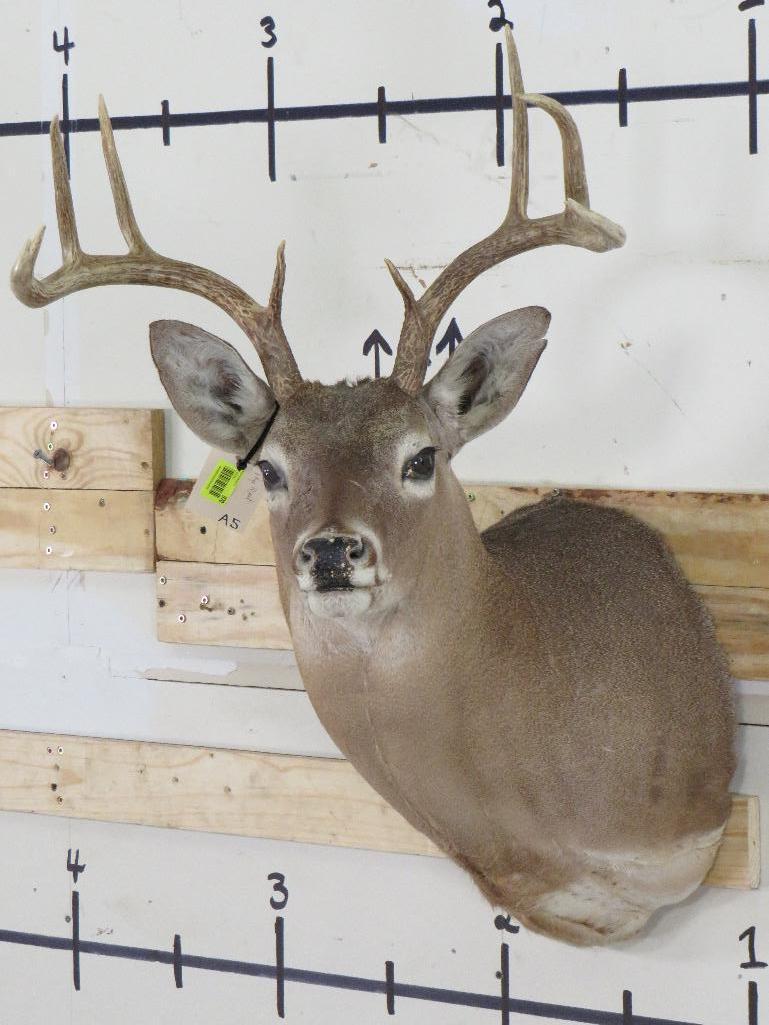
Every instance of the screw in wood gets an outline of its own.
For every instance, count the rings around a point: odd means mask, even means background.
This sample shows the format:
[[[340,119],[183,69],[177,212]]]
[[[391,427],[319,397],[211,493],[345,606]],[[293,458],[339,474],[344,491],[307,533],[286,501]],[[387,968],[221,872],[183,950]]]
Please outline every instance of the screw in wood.
[[[53,551],[53,549],[51,545],[47,546],[45,550],[47,555],[51,555]]]
[[[46,501],[46,502],[43,503],[42,507],[44,511],[50,511],[51,505],[50,507],[50,503]]]
[[[49,533],[54,534],[56,533],[56,529],[55,525],[51,525],[50,527],[49,525]]]
[[[204,594],[200,596],[200,605],[203,606],[207,605],[209,602],[209,596]]]
[[[99,506],[101,507],[105,507],[106,505],[106,499],[102,497],[101,497],[98,502]]]
[[[58,424],[56,420],[52,420],[50,423],[50,428],[53,432],[54,431],[58,428]]]
[[[159,579],[159,583],[163,585],[167,583],[167,577],[165,576],[160,576]]]
[[[186,618],[187,618],[185,613],[180,613],[177,618],[178,622],[182,624],[186,622]]]

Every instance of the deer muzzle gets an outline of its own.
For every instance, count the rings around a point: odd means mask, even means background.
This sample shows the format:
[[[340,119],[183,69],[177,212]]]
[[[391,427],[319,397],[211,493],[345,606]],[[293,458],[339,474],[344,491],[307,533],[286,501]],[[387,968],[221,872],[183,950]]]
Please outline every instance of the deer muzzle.
[[[324,532],[305,540],[299,547],[295,557],[295,570],[300,581],[306,585],[302,589],[313,589],[319,592],[350,589],[371,584],[373,575],[371,571],[375,562],[374,546],[361,534],[346,534],[335,532]]]

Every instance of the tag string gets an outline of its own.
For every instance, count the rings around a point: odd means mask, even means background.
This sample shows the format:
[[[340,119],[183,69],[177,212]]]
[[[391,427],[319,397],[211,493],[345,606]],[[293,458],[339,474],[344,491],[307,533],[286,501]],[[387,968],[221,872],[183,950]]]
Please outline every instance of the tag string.
[[[280,407],[276,404],[262,431],[256,441],[244,457],[237,460],[236,466],[238,470],[243,471],[263,443],[265,438],[272,426]]]

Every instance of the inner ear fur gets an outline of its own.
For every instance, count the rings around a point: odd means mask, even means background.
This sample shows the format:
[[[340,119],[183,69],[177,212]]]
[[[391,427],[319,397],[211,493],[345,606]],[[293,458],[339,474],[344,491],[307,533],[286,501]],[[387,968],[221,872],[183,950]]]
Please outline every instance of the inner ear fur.
[[[550,313],[542,307],[526,307],[497,317],[478,328],[465,338],[441,369],[424,388],[422,394],[436,416],[445,435],[445,442],[452,454],[468,441],[501,422],[516,405],[546,345],[545,335],[550,321]]]
[[[175,410],[195,434],[209,444],[230,453],[242,455],[249,450],[276,408],[276,400],[269,386],[252,371],[232,345],[200,328],[184,322],[164,320],[150,324],[150,344],[152,356],[162,383]]]

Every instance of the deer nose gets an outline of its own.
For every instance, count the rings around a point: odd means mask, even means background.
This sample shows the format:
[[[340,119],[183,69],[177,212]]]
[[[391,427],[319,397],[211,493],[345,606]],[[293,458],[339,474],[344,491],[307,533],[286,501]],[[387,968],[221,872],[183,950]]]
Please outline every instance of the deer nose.
[[[358,534],[329,533],[317,535],[306,540],[301,546],[297,554],[297,568],[300,572],[309,570],[315,579],[320,590],[338,587],[352,587],[351,575],[355,569],[370,566],[374,560],[374,549],[370,542]]]

